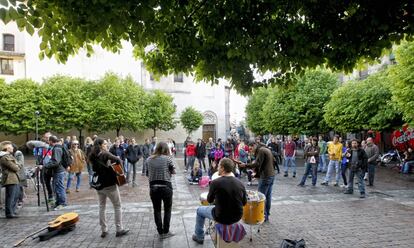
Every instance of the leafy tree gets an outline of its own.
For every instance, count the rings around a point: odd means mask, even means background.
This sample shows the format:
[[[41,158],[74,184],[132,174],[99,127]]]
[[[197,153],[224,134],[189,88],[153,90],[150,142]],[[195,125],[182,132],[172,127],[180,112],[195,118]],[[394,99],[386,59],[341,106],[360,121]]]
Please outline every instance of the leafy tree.
[[[396,58],[397,64],[391,69],[392,81],[392,85],[391,89],[393,96],[392,98],[396,104],[398,108],[402,112],[404,120],[410,123],[414,123],[414,62],[414,42],[405,42],[397,49],[396,54]]]
[[[326,102],[329,101],[334,90],[338,87],[339,83],[337,76],[329,71],[319,70],[310,70],[298,78],[293,90],[290,103],[293,109],[295,121],[295,125],[290,127],[289,130],[292,133],[301,133],[309,135],[323,133],[329,130],[329,129],[323,117],[324,112],[323,108]]]
[[[155,90],[150,92],[146,95],[143,107],[144,107],[144,117],[143,115],[144,122],[144,126],[153,130],[155,137],[156,135],[156,131],[159,130],[167,131],[175,128],[176,124],[174,119],[174,115],[176,111],[176,107],[173,103],[173,97],[159,90]]]
[[[156,74],[165,74],[175,72],[195,72],[196,78],[216,82],[222,77],[229,79],[235,88],[242,92],[250,92],[252,87],[292,79],[298,71],[326,63],[329,68],[350,71],[361,58],[373,59],[381,57],[382,48],[391,48],[392,43],[414,34],[413,15],[413,2],[406,0],[384,1],[286,1],[273,0],[243,1],[236,0],[220,1],[200,1],[190,0],[168,1],[78,1],[58,0],[4,1],[0,2],[0,18],[6,23],[14,19],[18,26],[32,35],[36,29],[42,40],[40,58],[55,56],[57,60],[64,62],[68,57],[83,48],[89,54],[93,52],[92,44],[98,44],[114,53],[121,49],[123,40],[130,41],[135,48],[135,55],[142,58],[149,69]],[[272,79],[255,82],[253,73],[256,69],[261,72],[271,71],[276,72]]]
[[[387,70],[372,75],[362,81],[352,81],[344,84],[334,92],[330,100],[325,106],[325,120],[330,127],[340,132],[351,132],[369,129],[378,130],[382,130],[387,128],[400,119],[399,114],[391,100],[391,93],[390,89],[388,72]]]
[[[280,87],[276,86],[270,90],[269,96],[266,101],[265,105],[263,109],[263,115],[265,128],[270,132],[276,134],[288,134],[292,131],[289,130],[296,125],[297,118],[294,112],[294,107],[291,102],[294,93],[293,93],[292,89]]]
[[[107,73],[104,77],[97,82],[94,88],[93,99],[93,115],[94,117],[89,130],[98,131],[116,130],[118,137],[121,129],[128,129],[134,131],[142,129],[145,127],[144,122],[144,111],[142,107],[144,104],[144,97],[145,93],[142,87],[138,85],[131,77],[122,78],[115,74]]]
[[[36,122],[35,111],[39,111],[41,112],[45,109],[43,101],[41,97],[39,97],[39,85],[34,81],[26,79],[17,80],[8,85],[1,83],[0,89],[1,93],[0,102],[0,128],[3,132],[16,135],[22,134],[26,134],[26,139],[29,139],[28,134],[35,131],[35,126]],[[45,129],[46,116],[42,115],[38,118],[39,126],[39,130],[44,131]]]
[[[182,112],[180,116],[180,120],[182,125],[187,132],[189,136],[203,124],[203,114],[192,107],[186,107]]]
[[[91,122],[94,118],[93,114],[93,103],[91,83],[81,78],[74,78],[67,76],[61,76],[57,75],[46,79],[41,87],[47,108],[45,114],[47,115],[48,121],[49,129],[61,132],[76,128],[79,132],[79,136],[82,136],[82,130],[89,128]]]
[[[265,123],[265,119],[263,115],[263,109],[269,95],[269,89],[264,87],[253,90],[253,94],[249,97],[245,112],[246,112],[246,120],[248,128],[254,133],[262,135],[266,133]]]
[[[308,70],[302,75],[298,75],[295,79],[295,84],[288,88],[276,87],[271,90],[270,95],[266,101],[263,113],[264,124],[266,128],[273,133],[284,134],[294,133],[315,134],[327,131],[328,128],[323,117],[324,112],[323,109],[324,104],[329,100],[332,93],[338,86],[338,80],[334,73],[324,70],[319,69],[315,70]]]

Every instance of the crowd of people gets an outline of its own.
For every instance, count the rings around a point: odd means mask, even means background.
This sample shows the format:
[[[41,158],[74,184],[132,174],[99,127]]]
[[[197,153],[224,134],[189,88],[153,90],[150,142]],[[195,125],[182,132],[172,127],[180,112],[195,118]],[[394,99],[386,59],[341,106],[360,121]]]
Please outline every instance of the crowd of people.
[[[114,163],[122,165],[127,181],[132,187],[136,186],[138,162],[142,161],[142,175],[148,177],[150,188],[149,192],[154,211],[154,220],[161,239],[175,235],[169,231],[173,196],[172,177],[176,172],[176,163],[174,157],[178,151],[175,143],[171,138],[166,142],[158,142],[157,137],[146,139],[144,144],[139,145],[134,138],[126,139],[121,135],[112,141],[95,136],[86,138],[83,148],[75,136],[60,139],[48,132],[43,135],[42,141],[28,141],[27,146],[33,149],[39,174],[47,194],[48,200],[56,211],[67,206],[66,195],[71,193],[73,183],[76,179],[75,192],[80,191],[82,173],[86,168],[90,187],[96,188],[99,205],[99,221],[101,228],[101,238],[108,236],[108,226],[106,222],[106,201],[108,197],[114,207],[116,232],[117,238],[126,234],[130,231],[124,228],[122,223],[121,200],[116,174],[110,166]],[[265,141],[260,136],[253,140],[246,141],[230,136],[225,141],[218,139],[215,143],[211,137],[205,143],[201,138],[194,142],[190,136],[185,140],[183,148],[185,172],[189,182],[199,182],[204,175],[210,183],[207,201],[215,205],[198,207],[193,240],[201,245],[204,241],[204,221],[207,217],[225,225],[237,223],[242,218],[243,208],[247,201],[246,189],[240,178],[247,177],[247,185],[251,186],[253,180],[258,181],[257,190],[265,196],[264,221],[270,221],[272,190],[276,173],[281,173],[279,166],[283,166],[283,177],[289,177],[290,171],[293,178],[297,175],[296,163],[298,144],[289,135],[284,143],[279,137],[271,136]],[[304,173],[297,186],[305,186],[307,178],[312,178],[312,185],[316,187],[318,174],[324,176],[321,185],[343,186],[345,194],[353,194],[354,177],[358,177],[358,187],[361,198],[365,198],[365,179],[369,186],[374,186],[375,170],[380,151],[371,137],[361,142],[355,139],[344,141],[338,136],[327,142],[320,136],[306,138],[303,143]],[[0,145],[0,163],[2,170],[2,184],[6,190],[6,201],[5,208],[6,218],[17,218],[16,208],[23,200],[26,175],[24,168],[24,156],[11,142],[4,141]],[[409,163],[413,157],[412,150],[405,154]],[[230,213],[227,206],[232,206]]]

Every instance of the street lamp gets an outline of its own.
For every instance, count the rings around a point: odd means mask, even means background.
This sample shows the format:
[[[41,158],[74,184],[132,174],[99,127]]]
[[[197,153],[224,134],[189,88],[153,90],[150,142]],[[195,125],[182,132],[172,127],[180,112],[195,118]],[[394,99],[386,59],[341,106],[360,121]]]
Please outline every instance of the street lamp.
[[[40,113],[39,111],[35,111],[35,122],[36,120],[35,128],[36,136],[36,140],[38,140],[38,120]]]

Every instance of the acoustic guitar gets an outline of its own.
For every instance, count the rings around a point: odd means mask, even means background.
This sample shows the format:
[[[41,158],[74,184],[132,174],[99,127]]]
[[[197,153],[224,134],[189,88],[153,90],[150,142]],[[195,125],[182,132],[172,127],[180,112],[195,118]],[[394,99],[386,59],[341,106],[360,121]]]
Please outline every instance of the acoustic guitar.
[[[117,163],[115,163],[111,165],[111,166],[116,175],[117,183],[120,186],[125,185],[127,182],[122,165]]]
[[[61,230],[72,226],[79,221],[79,216],[77,213],[71,212],[70,213],[66,213],[62,215],[61,215],[54,220],[48,223],[48,226],[45,227],[30,234],[23,239],[13,245],[16,247],[20,245],[26,240],[31,237],[47,229],[49,233],[50,232]]]

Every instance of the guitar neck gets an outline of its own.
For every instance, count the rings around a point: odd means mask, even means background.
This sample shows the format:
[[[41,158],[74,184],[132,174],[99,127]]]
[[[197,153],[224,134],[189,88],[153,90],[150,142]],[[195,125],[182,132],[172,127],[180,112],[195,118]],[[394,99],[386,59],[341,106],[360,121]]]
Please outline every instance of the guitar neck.
[[[49,227],[47,226],[30,234],[23,239],[18,242],[14,244],[14,247],[20,246],[24,241],[33,236],[47,229]]]

